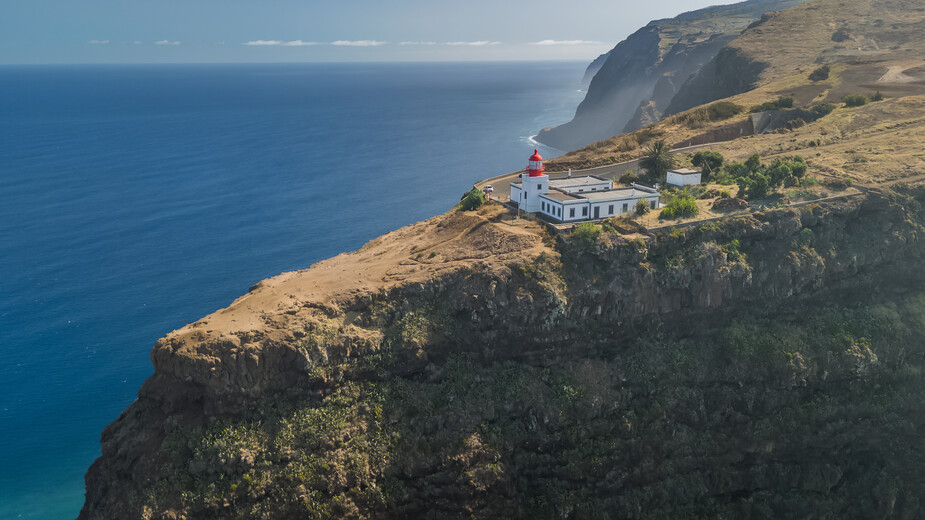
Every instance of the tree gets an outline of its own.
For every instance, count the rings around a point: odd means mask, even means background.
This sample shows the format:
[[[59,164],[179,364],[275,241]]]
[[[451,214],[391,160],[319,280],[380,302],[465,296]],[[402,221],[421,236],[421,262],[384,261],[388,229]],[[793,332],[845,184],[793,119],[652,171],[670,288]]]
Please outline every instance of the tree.
[[[640,166],[645,169],[650,177],[655,179],[659,179],[665,176],[669,170],[676,166],[676,158],[672,153],[670,148],[664,140],[656,140],[648,149],[645,156],[640,161]]]
[[[793,175],[792,170],[789,165],[778,158],[767,171],[771,187],[776,188],[786,184],[790,185],[793,181]]]
[[[744,165],[746,169],[749,173],[753,173],[758,172],[761,167],[760,155],[756,154],[747,159]]]
[[[748,200],[759,199],[766,197],[769,194],[771,186],[770,179],[766,176],[760,173],[754,173],[749,176],[740,178],[737,182],[739,186],[741,196]]]
[[[872,102],[876,102],[883,101],[884,97],[882,93],[878,90],[871,99]]]
[[[483,191],[474,187],[462,197],[460,206],[463,211],[472,211],[481,207],[486,201],[486,199]]]
[[[806,173],[808,168],[808,166],[804,159],[800,156],[794,156],[791,162],[787,164],[790,168],[794,177],[799,180],[802,180]]]
[[[703,152],[697,152],[692,159],[692,164],[697,167],[700,167],[703,173],[702,178],[703,182],[708,182],[712,176],[721,172],[724,162],[724,157],[718,152],[705,151]]]

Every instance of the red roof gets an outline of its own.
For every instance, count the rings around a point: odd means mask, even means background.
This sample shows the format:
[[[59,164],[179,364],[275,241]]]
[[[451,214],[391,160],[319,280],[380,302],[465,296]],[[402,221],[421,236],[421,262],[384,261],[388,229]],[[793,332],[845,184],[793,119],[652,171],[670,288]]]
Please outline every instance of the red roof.
[[[542,161],[544,160],[539,154],[537,149],[534,150],[534,155],[530,157],[529,161]]]

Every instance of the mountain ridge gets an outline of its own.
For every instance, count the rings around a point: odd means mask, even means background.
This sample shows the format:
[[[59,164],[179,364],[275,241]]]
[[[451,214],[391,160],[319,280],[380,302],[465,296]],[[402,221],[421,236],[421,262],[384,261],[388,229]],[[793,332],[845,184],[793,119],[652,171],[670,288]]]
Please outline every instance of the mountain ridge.
[[[590,83],[586,97],[579,106],[571,122],[541,131],[536,140],[562,150],[571,150],[623,132],[636,130],[651,122],[656,122],[689,77],[706,65],[745,28],[769,11],[797,5],[807,0],[750,0],[737,4],[711,7],[684,13],[673,18],[655,20],[635,32],[602,57],[606,57]],[[636,117],[643,110],[647,111],[650,117]]]

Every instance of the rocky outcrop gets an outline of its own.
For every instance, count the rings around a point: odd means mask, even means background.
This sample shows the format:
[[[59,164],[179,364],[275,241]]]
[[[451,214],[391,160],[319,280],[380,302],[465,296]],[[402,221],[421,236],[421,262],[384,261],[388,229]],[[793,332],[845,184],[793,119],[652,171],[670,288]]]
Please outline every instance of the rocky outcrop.
[[[784,9],[801,3],[806,0],[750,0],[737,4],[713,7],[680,15],[676,18],[654,21],[633,34],[608,53],[596,59],[588,69],[595,69],[587,94],[571,122],[541,131],[536,139],[561,150],[571,150],[620,133],[632,131],[650,124],[653,118],[677,111],[677,107],[705,96],[697,83],[690,88],[697,92],[685,93],[677,104],[673,104],[675,96],[687,88],[688,78],[713,62],[723,48],[736,38],[743,29],[769,11]]]
[[[678,93],[666,108],[665,115],[671,115],[719,99],[733,96],[751,90],[756,86],[761,74],[768,65],[755,60],[737,48],[731,47],[726,47],[692,77],[688,79]]]
[[[629,241],[615,234],[592,239],[522,231],[493,217],[443,217],[402,234],[477,261],[333,298],[306,298],[296,285],[332,270],[349,279],[336,262],[261,283],[232,307],[158,341],[151,356],[156,370],[135,401],[103,434],[103,454],[87,474],[87,499],[80,518],[621,518],[705,516],[714,517],[920,517],[925,449],[915,431],[922,426],[923,302],[922,190],[908,190],[741,217]],[[356,269],[395,251],[396,243],[380,238],[356,254]]]

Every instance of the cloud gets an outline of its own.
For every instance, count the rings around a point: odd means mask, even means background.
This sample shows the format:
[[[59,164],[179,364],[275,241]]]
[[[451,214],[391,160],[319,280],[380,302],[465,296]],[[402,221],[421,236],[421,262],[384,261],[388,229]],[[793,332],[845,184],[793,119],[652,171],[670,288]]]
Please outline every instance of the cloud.
[[[287,46],[309,46],[320,45],[320,42],[309,41],[296,40],[292,41],[284,42],[280,45]]]
[[[331,41],[331,45],[338,46],[357,46],[361,47],[378,46],[385,45],[389,42],[370,40],[361,40],[353,41],[340,40],[332,42]]]
[[[498,45],[502,42],[498,41],[454,41],[450,42],[446,42],[445,45],[456,46],[483,46]]]
[[[279,40],[257,40],[253,41],[250,41],[242,44],[248,46],[275,46],[282,45],[283,42]]]
[[[532,42],[531,45],[545,46],[562,45],[600,45],[604,43],[598,41],[576,40],[543,40],[536,42]]]
[[[181,42],[179,41],[162,40],[155,42],[155,45],[171,45],[176,46],[181,44]]]
[[[438,43],[437,42],[429,41],[404,41],[399,43],[399,45],[405,46],[412,45],[427,45],[429,46],[434,45],[438,45]]]
[[[110,44],[110,40],[91,40],[87,43],[94,45],[106,45]]]
[[[138,40],[134,41],[133,40],[132,44],[136,45],[140,45],[144,42],[140,41],[136,41]]]

